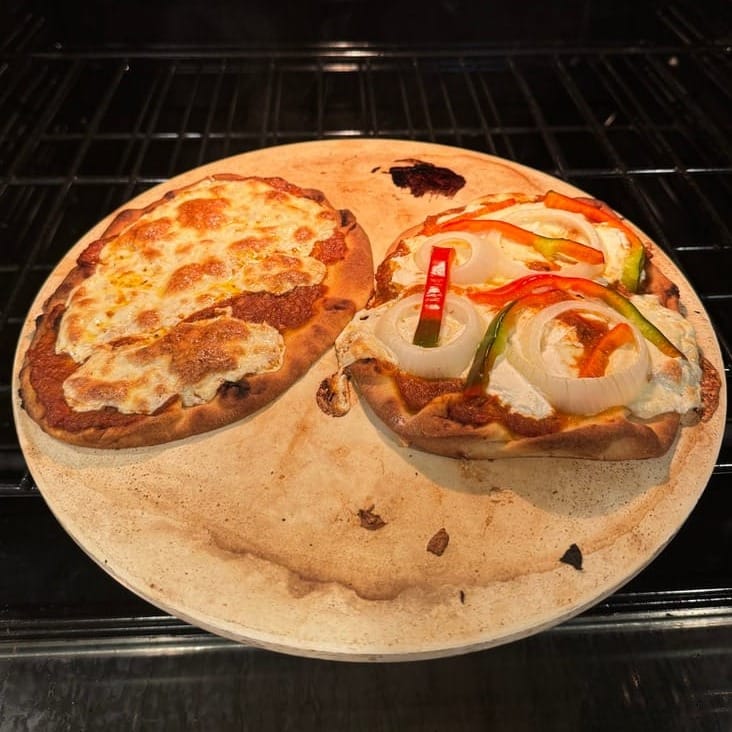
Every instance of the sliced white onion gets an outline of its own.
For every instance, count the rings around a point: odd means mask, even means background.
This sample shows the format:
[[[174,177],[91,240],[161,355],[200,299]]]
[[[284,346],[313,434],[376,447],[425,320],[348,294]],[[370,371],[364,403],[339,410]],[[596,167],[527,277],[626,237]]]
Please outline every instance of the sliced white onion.
[[[432,246],[449,247],[455,248],[455,255],[450,273],[450,281],[459,284],[477,284],[485,282],[491,278],[496,268],[496,258],[497,254],[494,245],[484,236],[480,236],[467,232],[456,231],[440,233],[427,238],[416,251],[414,255],[415,262],[420,269],[427,272],[429,265]]]
[[[415,294],[397,301],[381,316],[374,330],[375,334],[393,354],[399,367],[412,374],[426,378],[458,378],[471,362],[484,330],[483,320],[469,299],[452,294],[447,295],[439,346],[425,347],[414,345],[412,341],[421,310],[422,294]]]
[[[591,223],[579,214],[559,209],[546,208],[541,202],[514,206],[492,213],[491,218],[503,220],[541,236],[572,239],[602,252],[607,262],[608,253],[602,240]],[[553,262],[561,268],[557,273],[567,276],[576,276],[591,279],[603,273],[605,264],[590,264],[583,262],[568,262],[560,259]],[[500,257],[498,274],[512,278],[534,274],[536,270],[532,269],[522,262],[509,257]],[[500,232],[492,232],[487,238],[500,250],[503,236]]]
[[[645,340],[637,328],[610,308],[598,303],[571,300],[556,303],[545,308],[520,328],[521,332],[512,339],[506,355],[510,362],[535,386],[540,390],[554,407],[569,414],[593,415],[611,407],[629,404],[638,394],[647,380],[650,366],[650,358]],[[552,371],[544,356],[544,339],[545,331],[550,322],[568,310],[595,314],[600,316],[612,325],[623,322],[629,325],[633,333],[635,354],[630,364],[599,377],[574,377]]]

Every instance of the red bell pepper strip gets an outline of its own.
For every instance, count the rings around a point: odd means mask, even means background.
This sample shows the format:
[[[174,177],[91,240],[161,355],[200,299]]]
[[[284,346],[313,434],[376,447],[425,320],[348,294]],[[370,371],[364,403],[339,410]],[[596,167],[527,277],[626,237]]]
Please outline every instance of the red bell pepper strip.
[[[580,214],[593,223],[606,223],[622,231],[627,238],[630,245],[630,251],[623,265],[620,281],[630,292],[637,292],[641,275],[645,264],[645,249],[641,240],[635,232],[617,215],[598,201],[586,200],[570,197],[551,190],[544,196],[544,203],[546,207],[560,209]]]
[[[654,325],[642,315],[632,302],[613,289],[588,279],[555,275],[542,273],[521,278],[501,287],[492,290],[472,292],[469,296],[476,302],[500,307],[510,300],[513,300],[528,294],[555,289],[577,295],[601,300],[636,326],[645,338],[657,347],[667,356],[686,359],[685,355]]]
[[[419,320],[413,338],[413,344],[424,347],[434,347],[438,345],[442,321],[444,316],[445,302],[448,289],[450,266],[456,250],[452,247],[446,247],[432,246]]]
[[[567,278],[552,274],[544,273],[539,273],[514,280],[505,285],[492,289],[469,292],[469,297],[478,303],[500,307],[509,301],[522,297],[529,294],[558,288],[557,280],[575,280],[581,278]]]
[[[617,324],[600,338],[585,360],[580,364],[579,377],[599,377],[604,375],[613,352],[622,346],[634,342],[633,330],[627,323],[623,322]]]
[[[567,196],[551,189],[544,197],[544,203],[546,207],[560,209],[580,214],[593,223],[599,223],[619,220],[616,215],[599,201],[592,199],[584,199]]]
[[[456,229],[445,227],[452,227],[462,222],[466,222],[516,204],[514,197],[503,200],[484,204],[475,210],[461,213],[446,219],[440,220],[440,216],[444,216],[444,213],[440,215],[428,216],[424,223],[422,233],[429,236],[443,231]]]

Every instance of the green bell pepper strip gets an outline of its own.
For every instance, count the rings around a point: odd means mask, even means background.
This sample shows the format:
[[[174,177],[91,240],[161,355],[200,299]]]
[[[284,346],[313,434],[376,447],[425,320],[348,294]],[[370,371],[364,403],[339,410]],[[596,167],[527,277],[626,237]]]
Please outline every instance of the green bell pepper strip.
[[[503,325],[510,311],[517,301],[514,300],[505,305],[494,317],[488,327],[477,349],[467,377],[463,395],[468,398],[482,395],[487,388],[490,372],[496,359],[505,349],[508,337],[509,328]]]
[[[467,398],[483,395],[489,386],[490,373],[497,358],[504,352],[514,324],[522,309],[526,307],[537,306],[542,307],[567,298],[567,294],[555,289],[544,292],[524,294],[520,297],[505,304],[493,318],[487,329],[485,334],[477,349],[466,380],[464,394]]]
[[[602,301],[636,326],[643,336],[667,356],[686,360],[686,356],[652,323],[644,317],[632,302],[611,288],[591,280],[542,273],[521,278],[501,287],[492,290],[471,292],[469,297],[478,303],[502,307],[507,301],[517,299],[529,294],[544,291],[557,290]]]
[[[630,292],[637,292],[644,267],[646,255],[645,249],[641,240],[635,232],[617,215],[598,201],[579,199],[564,195],[552,190],[547,193],[544,198],[545,207],[560,209],[580,214],[593,223],[606,223],[623,232],[628,240],[630,247],[630,251],[623,264],[620,281]]]

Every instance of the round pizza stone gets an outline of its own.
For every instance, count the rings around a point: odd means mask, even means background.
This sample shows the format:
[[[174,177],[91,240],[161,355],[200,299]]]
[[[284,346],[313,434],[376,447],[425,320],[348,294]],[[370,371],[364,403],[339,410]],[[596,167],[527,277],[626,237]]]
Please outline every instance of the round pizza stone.
[[[683,430],[670,452],[660,459],[615,463],[543,458],[467,462],[423,453],[402,446],[357,402],[343,418],[328,417],[315,404],[318,385],[338,368],[332,350],[278,400],[253,416],[221,430],[156,447],[111,451],[72,447],[47,436],[24,413],[16,397],[15,414],[22,449],[43,496],[63,527],[93,559],[125,586],[162,609],[203,628],[243,642],[298,655],[347,660],[407,660],[469,652],[527,636],[572,617],[616,590],[653,560],[685,521],[706,485],[717,456],[724,427],[725,393],[712,420]],[[377,263],[397,234],[428,215],[491,192],[511,190],[537,194],[551,188],[576,196],[579,191],[547,175],[489,156],[434,144],[374,139],[314,142],[265,149],[216,162],[180,176],[141,195],[132,206],[153,202],[164,192],[215,172],[284,177],[300,186],[321,189],[336,208],[350,208],[369,236]],[[710,322],[688,282],[658,249],[654,259],[677,285],[705,354],[722,374],[721,356]],[[39,293],[19,342],[16,374],[32,330],[33,319],[83,247],[103,230],[109,218],[93,229],[69,252]],[[465,185],[430,188],[429,167],[421,185],[395,178],[394,168],[415,166],[418,161],[463,177]]]

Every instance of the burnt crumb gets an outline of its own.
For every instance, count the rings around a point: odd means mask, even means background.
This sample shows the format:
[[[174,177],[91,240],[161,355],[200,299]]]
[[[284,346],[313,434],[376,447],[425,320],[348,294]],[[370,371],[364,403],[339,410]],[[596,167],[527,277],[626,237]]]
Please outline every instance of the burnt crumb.
[[[721,377],[714,365],[703,355],[700,364],[702,368],[701,387],[701,413],[700,417],[702,422],[706,422],[710,420],[718,407],[722,383]]]
[[[460,590],[459,595],[460,600],[461,604],[465,604],[466,595],[464,590]]]
[[[379,514],[373,513],[374,505],[372,504],[368,509],[359,509],[358,514],[361,527],[371,531],[380,529],[386,525],[386,523]]]
[[[582,565],[583,559],[581,551],[577,545],[573,543],[567,550],[560,559],[560,562],[568,564],[578,571],[582,569]]]
[[[395,185],[401,188],[408,188],[413,196],[420,197],[428,193],[440,194],[449,197],[454,196],[465,184],[465,178],[447,168],[417,160],[405,160],[411,165],[396,165],[389,168],[389,172]]]
[[[321,411],[325,414],[332,417],[341,417],[346,415],[350,409],[351,405],[351,395],[348,376],[340,371],[322,380],[316,392],[316,401]]]
[[[427,545],[427,551],[436,555],[437,556],[441,556],[447,548],[449,541],[449,535],[443,526],[430,540]]]

